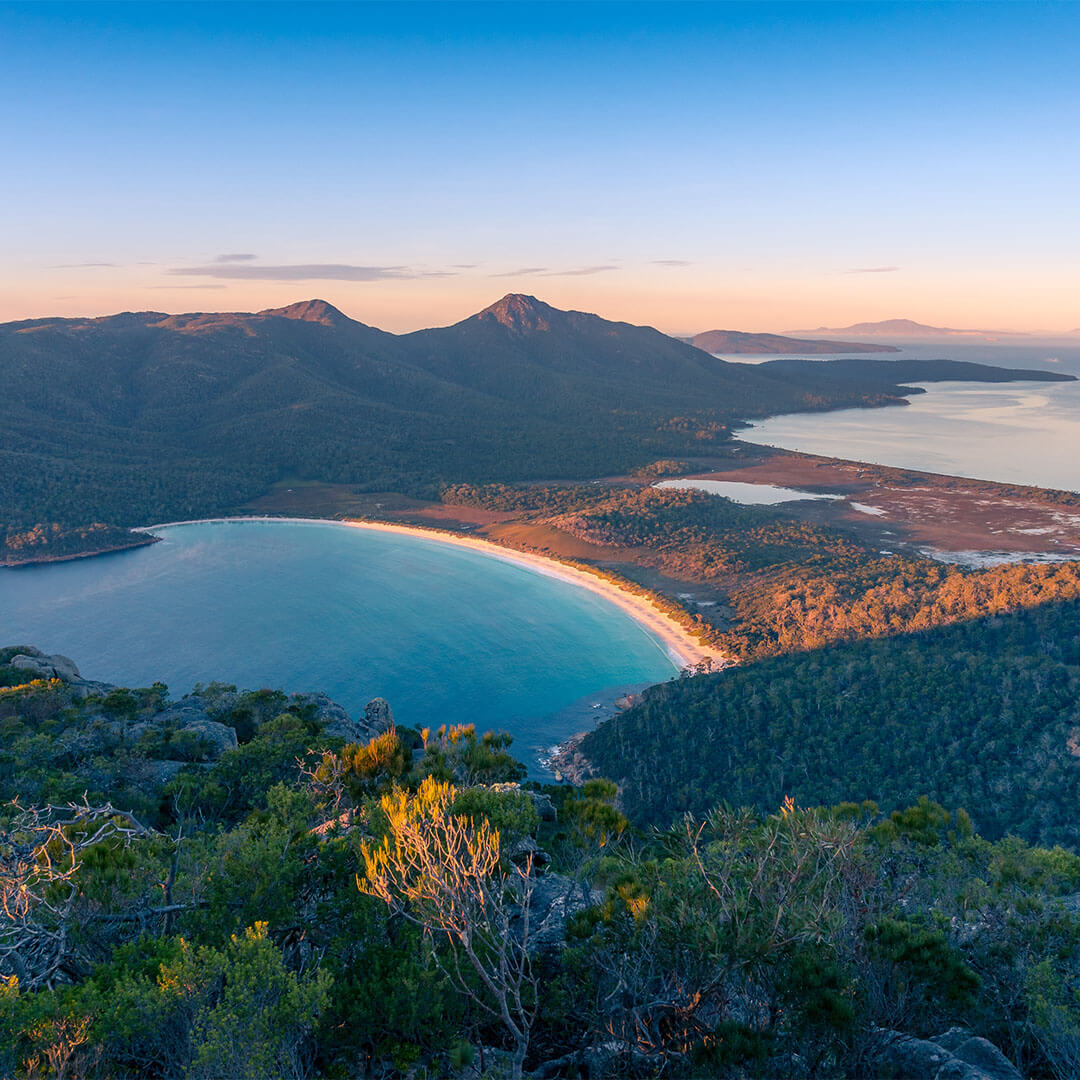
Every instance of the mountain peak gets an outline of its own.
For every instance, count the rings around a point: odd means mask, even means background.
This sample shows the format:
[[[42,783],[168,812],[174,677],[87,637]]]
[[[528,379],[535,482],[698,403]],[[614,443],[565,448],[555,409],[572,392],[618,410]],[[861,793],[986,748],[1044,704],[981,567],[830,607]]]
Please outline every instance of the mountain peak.
[[[258,316],[286,318],[299,321],[320,323],[329,326],[338,326],[352,321],[332,305],[322,299],[313,299],[294,303],[281,308],[261,310]]]
[[[525,294],[510,293],[477,314],[476,319],[495,321],[512,330],[525,331],[546,330],[550,329],[551,317],[560,313],[556,309],[533,296]]]

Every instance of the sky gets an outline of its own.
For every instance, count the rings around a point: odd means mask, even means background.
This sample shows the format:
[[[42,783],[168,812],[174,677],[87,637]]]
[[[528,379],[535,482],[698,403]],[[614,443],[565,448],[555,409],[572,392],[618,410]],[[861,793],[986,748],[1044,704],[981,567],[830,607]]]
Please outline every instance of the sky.
[[[256,310],[319,296],[364,322],[397,332],[454,322],[512,291],[681,334],[716,328],[782,331],[897,317],[943,326],[1058,332],[1080,327],[1080,3],[958,3],[532,3],[290,3],[98,4],[0,3],[0,320],[138,310]]]

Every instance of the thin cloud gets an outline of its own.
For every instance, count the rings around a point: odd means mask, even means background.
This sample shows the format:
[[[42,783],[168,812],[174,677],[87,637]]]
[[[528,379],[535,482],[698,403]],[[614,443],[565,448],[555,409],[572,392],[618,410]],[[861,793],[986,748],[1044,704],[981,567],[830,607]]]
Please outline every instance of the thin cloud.
[[[844,273],[851,274],[868,274],[889,273],[898,272],[901,268],[897,266],[878,266],[876,267],[870,267],[850,268],[844,271]]]
[[[620,269],[616,266],[612,265],[600,265],[559,271],[553,270],[548,270],[543,272],[542,276],[586,276]]]
[[[226,263],[245,262],[254,260],[258,257],[254,254],[246,253],[236,253],[232,254],[220,254],[213,260],[217,263]]]
[[[198,284],[182,285],[179,284],[175,285],[162,285],[146,286],[145,288],[153,290],[166,290],[170,291],[183,290],[218,290],[227,289],[228,286],[221,284]]]
[[[659,260],[652,260],[652,264],[655,265],[667,267],[687,267],[693,265],[690,261],[675,259],[661,259]]]
[[[305,280],[330,280],[364,282],[386,280],[452,276],[449,271],[416,271],[404,266],[366,266],[342,264],[243,265],[235,263],[216,263],[204,266],[172,268],[167,272],[173,275],[210,277],[224,279],[293,282]]]
[[[531,276],[549,273],[550,271],[545,267],[526,267],[510,271],[489,275],[493,278],[505,278],[523,276]]]
[[[115,268],[117,264],[110,262],[80,262],[82,263],[62,264],[57,264],[51,268]]]

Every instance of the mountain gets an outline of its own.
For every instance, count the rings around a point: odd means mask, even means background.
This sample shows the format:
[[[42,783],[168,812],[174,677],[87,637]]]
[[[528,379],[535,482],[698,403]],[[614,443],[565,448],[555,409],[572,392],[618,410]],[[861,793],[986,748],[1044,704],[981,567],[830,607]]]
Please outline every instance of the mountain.
[[[649,328],[552,307],[533,297],[515,294],[454,325],[397,336],[354,320],[320,299],[252,313],[127,312],[99,318],[37,319],[0,325],[0,518],[9,532],[42,523],[130,525],[231,511],[284,479],[350,484],[368,490],[434,495],[445,483],[591,477],[626,470],[667,456],[698,456],[726,440],[735,422],[772,413],[894,402],[902,393],[883,371],[831,373],[827,362],[796,370],[728,363]]]
[[[545,412],[574,413],[591,422],[597,410],[631,407],[654,413],[665,408],[684,409],[704,401],[732,416],[744,408],[763,408],[776,399],[776,388],[767,380],[740,365],[727,364],[686,343],[667,336],[652,328],[605,320],[591,313],[559,310],[529,295],[511,294],[482,311],[450,327],[419,331],[402,337],[402,343],[414,364],[440,377],[503,399],[520,401],[524,396]]]
[[[829,334],[851,334],[875,337],[910,338],[965,338],[992,341],[1004,337],[1022,337],[1026,335],[1005,331],[999,331],[937,327],[919,323],[908,319],[891,319],[877,322],[865,322],[839,328],[819,327],[812,331],[797,331],[802,332]]]
[[[843,353],[875,353],[899,351],[895,346],[816,339],[802,339],[772,334],[758,334],[727,330],[711,330],[699,334],[690,339],[693,345],[712,354],[764,355],[769,354],[796,354],[817,355]]]

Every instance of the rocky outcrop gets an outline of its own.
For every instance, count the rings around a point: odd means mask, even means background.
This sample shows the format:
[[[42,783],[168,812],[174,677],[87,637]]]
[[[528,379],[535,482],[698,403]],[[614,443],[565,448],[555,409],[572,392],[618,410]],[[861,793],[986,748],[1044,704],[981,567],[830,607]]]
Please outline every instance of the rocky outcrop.
[[[312,709],[312,717],[324,726],[325,733],[329,736],[342,739],[348,742],[367,742],[369,737],[365,736],[363,726],[350,718],[348,712],[339,704],[323,693],[303,693],[291,695],[289,699],[289,707],[296,710]]]
[[[996,1046],[964,1029],[954,1028],[940,1036],[926,1040],[896,1032],[883,1032],[884,1046],[880,1059],[881,1063],[894,1074],[907,1080],[1023,1080],[1022,1075]]]
[[[36,649],[28,648],[26,652],[13,656],[8,662],[8,666],[32,672],[35,677],[44,679],[57,678],[67,681],[81,679],[79,671],[74,662],[69,658],[59,654],[47,655]]]
[[[520,868],[530,867],[534,873],[542,873],[544,869],[550,862],[550,857],[537,843],[532,837],[526,836],[515,843],[511,846],[508,853],[510,861]]]
[[[40,650],[30,646],[23,646],[21,651],[6,661],[7,666],[26,671],[29,679],[59,679],[69,686],[76,697],[84,698],[93,694],[105,693],[115,688],[108,684],[87,680],[82,677],[75,663],[69,658],[60,654],[45,654]]]
[[[552,751],[546,762],[559,782],[565,781],[578,786],[598,775],[596,767],[585,757],[580,748],[586,733],[580,733],[571,737]]]
[[[304,693],[291,695],[288,705],[293,708],[310,708],[314,719],[321,723],[327,736],[341,739],[348,743],[365,743],[394,726],[393,714],[389,704],[381,697],[374,698],[365,706],[363,718],[352,719],[344,708],[323,693]]]
[[[526,795],[533,803],[541,820],[547,822],[553,822],[557,820],[557,811],[550,797],[542,792],[522,788],[521,784],[517,782],[498,782],[490,785],[490,790],[502,793],[509,792]]]
[[[376,697],[367,703],[364,710],[364,723],[372,733],[372,735],[378,735],[388,730],[394,726],[394,721],[392,711],[388,702],[380,697]]]
[[[570,918],[601,902],[604,894],[587,885],[556,873],[546,873],[534,881],[531,902],[531,918],[535,928],[531,933],[529,945],[530,950],[541,951],[563,948],[566,944],[567,924]]]
[[[160,784],[172,778],[184,765],[213,763],[238,745],[237,730],[228,722],[243,697],[231,687],[214,684],[158,708],[143,706],[134,716],[89,702],[81,714],[81,721],[61,736],[69,743],[82,746],[87,754],[121,745],[137,749],[129,769],[131,782]],[[285,711],[303,712],[322,725],[326,735],[352,742],[365,742],[394,724],[390,706],[380,697],[367,704],[364,719],[352,720],[345,709],[323,693],[290,695],[268,694],[259,723]],[[0,655],[14,653],[4,664],[26,672],[27,680],[54,679],[61,681],[73,699],[104,698],[119,688],[115,685],[83,679],[75,662],[65,656],[45,653],[29,645],[0,650]]]

